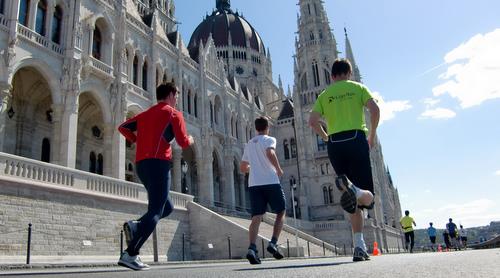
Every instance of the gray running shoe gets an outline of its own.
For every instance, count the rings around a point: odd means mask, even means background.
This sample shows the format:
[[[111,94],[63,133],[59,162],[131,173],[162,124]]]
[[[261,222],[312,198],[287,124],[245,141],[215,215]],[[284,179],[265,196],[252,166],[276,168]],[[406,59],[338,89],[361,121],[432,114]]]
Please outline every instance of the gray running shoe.
[[[149,265],[143,263],[138,255],[134,256],[130,256],[126,251],[122,253],[118,262],[118,265],[123,266],[129,268],[133,270],[146,270],[150,269]]]
[[[279,252],[279,250],[278,245],[271,242],[270,241],[267,247],[267,251],[272,254],[274,258],[278,260],[283,259],[284,256]]]
[[[258,251],[252,249],[248,249],[248,251],[246,257],[250,263],[251,264],[261,264],[261,261],[259,257],[258,256]]]
[[[370,260],[370,257],[367,252],[363,250],[363,249],[359,247],[355,247],[353,257],[353,261],[356,262],[361,261]]]
[[[137,228],[137,225],[138,221],[128,221],[123,224],[123,230],[125,235],[126,245],[127,246],[129,246],[130,242],[132,241],[133,237],[136,232]]]
[[[341,205],[343,209],[347,212],[351,214],[355,213],[357,209],[357,203],[356,192],[354,188],[345,175],[342,175],[337,177],[335,181],[336,185],[339,190],[339,191],[343,192],[341,196]]]

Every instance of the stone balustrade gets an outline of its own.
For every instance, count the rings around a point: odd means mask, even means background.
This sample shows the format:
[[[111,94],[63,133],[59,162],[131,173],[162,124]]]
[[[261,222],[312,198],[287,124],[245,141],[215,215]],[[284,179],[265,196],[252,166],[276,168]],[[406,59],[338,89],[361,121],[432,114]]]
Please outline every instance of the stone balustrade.
[[[38,161],[0,152],[0,179],[12,178],[18,181],[35,184],[43,184],[57,187],[63,190],[76,190],[82,193],[86,193],[93,195],[98,195],[104,197],[115,197],[143,202],[147,202],[147,193],[141,184],[134,183],[64,167],[48,163]],[[186,209],[187,203],[193,200],[193,196],[170,191],[170,196],[175,208]]]
[[[30,42],[35,43],[44,47],[51,50],[59,55],[63,55],[63,50],[61,46],[52,42],[45,37],[22,25],[23,24],[18,24],[18,33],[22,36],[20,37],[26,39]]]

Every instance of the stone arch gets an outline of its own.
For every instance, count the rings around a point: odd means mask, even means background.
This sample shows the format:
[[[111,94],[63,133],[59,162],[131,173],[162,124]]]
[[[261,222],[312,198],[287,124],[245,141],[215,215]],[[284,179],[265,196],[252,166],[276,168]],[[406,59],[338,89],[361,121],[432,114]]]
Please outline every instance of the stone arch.
[[[52,68],[45,61],[31,57],[29,57],[21,60],[14,64],[13,67],[12,75],[8,77],[7,84],[13,84],[14,77],[18,71],[24,68],[33,68],[45,79],[48,84],[51,94],[53,104],[60,104],[62,101],[60,82],[60,80],[56,77],[61,75],[57,73],[52,70]]]
[[[53,141],[52,109],[54,102],[54,95],[47,79],[45,79],[43,72],[36,67],[30,66],[26,66],[17,69],[11,78],[12,90],[12,95],[7,104],[8,110],[5,121],[4,133],[0,135],[4,137],[3,152],[9,153],[33,159],[40,160],[42,155],[42,140],[46,137],[49,141]]]
[[[224,166],[222,152],[220,149],[219,151],[216,145],[212,152],[212,161],[213,183],[213,194],[214,204],[217,206],[223,206],[225,202],[224,197],[224,181],[222,167]]]
[[[99,60],[111,66],[113,59],[113,49],[115,33],[115,29],[113,25],[113,22],[107,14],[108,13],[101,13],[91,17],[90,22],[91,29],[90,32],[94,32],[98,28],[102,35],[103,41],[101,48],[101,57]],[[92,53],[92,48],[89,53],[93,54]]]
[[[86,82],[81,85],[81,89],[79,95],[83,93],[87,93],[92,95],[92,96],[97,102],[103,113],[103,119],[104,123],[111,123],[112,119],[111,112],[109,108],[109,101],[106,95],[107,90],[104,85],[100,84],[97,82]]]
[[[101,166],[103,166],[103,161],[109,162],[112,158],[106,155],[108,146],[105,143],[105,137],[110,135],[105,132],[112,132],[109,128],[109,110],[102,103],[102,99],[96,91],[86,90],[82,90],[78,97],[78,101],[79,105],[78,110],[77,137],[76,164],[76,168],[85,171],[90,171],[89,161],[85,160],[92,152],[100,159]],[[95,171],[99,173],[103,171]]]

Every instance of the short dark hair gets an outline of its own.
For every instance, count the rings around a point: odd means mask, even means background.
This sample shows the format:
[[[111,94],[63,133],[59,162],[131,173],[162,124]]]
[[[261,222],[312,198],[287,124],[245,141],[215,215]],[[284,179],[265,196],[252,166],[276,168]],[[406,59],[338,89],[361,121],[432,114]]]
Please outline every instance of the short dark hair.
[[[158,100],[163,100],[170,96],[172,93],[174,94],[178,92],[178,90],[174,82],[168,82],[157,87],[156,94],[157,101]]]
[[[352,67],[350,61],[347,59],[336,59],[333,64],[332,67],[332,73],[331,73],[333,77],[340,76],[338,75],[348,74],[352,72]]]
[[[267,117],[263,116],[259,117],[255,120],[255,129],[259,132],[266,130],[269,126],[269,123]]]
[[[410,210],[406,210],[405,213],[406,216],[408,216],[410,212],[408,211]]]
[[[431,225],[429,226],[433,226],[433,223],[432,222],[428,223]]]

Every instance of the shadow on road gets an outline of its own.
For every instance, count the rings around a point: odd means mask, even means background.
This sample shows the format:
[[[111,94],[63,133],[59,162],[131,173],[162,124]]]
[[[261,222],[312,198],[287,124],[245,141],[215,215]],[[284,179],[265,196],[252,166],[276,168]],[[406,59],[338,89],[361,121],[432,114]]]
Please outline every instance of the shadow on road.
[[[350,264],[355,262],[338,262],[336,263],[328,263],[312,264],[292,265],[283,266],[269,267],[248,268],[240,269],[236,269],[233,271],[254,271],[262,270],[283,269],[292,269],[299,268],[318,267],[335,266],[337,265]]]
[[[57,275],[62,275],[83,274],[98,274],[123,272],[128,272],[131,270],[123,268],[123,270],[119,270],[115,269],[111,270],[99,270],[77,271],[79,270],[71,271],[58,271],[54,270],[53,272],[40,272],[42,271],[36,272],[36,271],[29,273],[6,273],[4,274],[0,273],[0,277],[3,276],[20,276],[18,277],[25,276],[49,276],[53,277]]]

